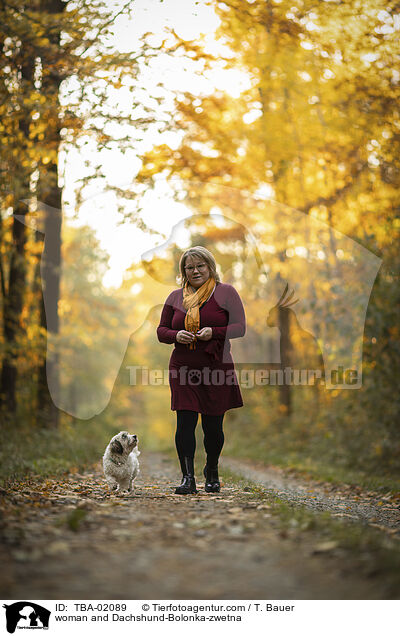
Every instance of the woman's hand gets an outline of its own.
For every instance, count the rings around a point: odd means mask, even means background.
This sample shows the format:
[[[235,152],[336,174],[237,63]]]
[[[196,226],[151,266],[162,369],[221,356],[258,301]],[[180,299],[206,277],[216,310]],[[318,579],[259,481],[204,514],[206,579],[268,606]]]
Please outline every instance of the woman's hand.
[[[196,337],[200,340],[209,341],[212,337],[212,328],[210,327],[204,327],[196,333]]]
[[[176,340],[178,343],[187,344],[191,343],[192,341],[196,339],[196,336],[192,333],[188,331],[184,330],[180,330],[176,335]]]

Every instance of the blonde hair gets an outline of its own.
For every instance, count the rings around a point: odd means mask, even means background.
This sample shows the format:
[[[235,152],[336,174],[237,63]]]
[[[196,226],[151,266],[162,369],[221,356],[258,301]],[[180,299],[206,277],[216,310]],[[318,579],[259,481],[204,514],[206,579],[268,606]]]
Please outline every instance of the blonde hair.
[[[208,267],[210,272],[210,276],[214,278],[216,282],[220,282],[220,278],[217,272],[217,266],[214,257],[209,250],[202,246],[194,246],[187,249],[182,255],[179,262],[180,279],[181,281],[180,283],[183,288],[188,279],[186,274],[185,267],[186,260],[188,256],[196,256],[201,259],[204,260]]]

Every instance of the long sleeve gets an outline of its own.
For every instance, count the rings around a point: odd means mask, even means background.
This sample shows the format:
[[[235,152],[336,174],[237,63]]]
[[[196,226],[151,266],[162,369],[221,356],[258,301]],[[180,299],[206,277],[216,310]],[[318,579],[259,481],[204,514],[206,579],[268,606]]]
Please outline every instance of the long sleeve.
[[[160,342],[168,344],[172,344],[176,342],[176,335],[178,331],[171,328],[172,324],[173,310],[172,304],[169,304],[170,295],[166,301],[162,310],[160,321],[159,325],[157,329],[157,337]]]
[[[218,294],[216,300],[221,307],[228,311],[229,317],[227,326],[212,327],[212,337],[207,343],[205,350],[212,358],[218,362],[222,362],[224,357],[224,351],[227,345],[229,351],[230,347],[229,340],[235,338],[244,336],[246,329],[246,322],[244,308],[239,295],[233,287],[229,284],[228,291],[224,288],[223,296]]]
[[[229,292],[226,297],[226,299],[222,306],[229,312],[229,321],[228,326],[212,327],[212,333],[213,331],[212,339],[222,340],[243,337],[246,331],[246,322],[244,308],[242,302],[238,293],[233,286],[229,286]]]

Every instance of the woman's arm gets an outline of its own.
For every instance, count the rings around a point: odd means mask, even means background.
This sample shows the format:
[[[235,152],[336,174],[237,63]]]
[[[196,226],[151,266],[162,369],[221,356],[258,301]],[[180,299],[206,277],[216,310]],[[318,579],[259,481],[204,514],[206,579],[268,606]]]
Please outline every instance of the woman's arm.
[[[246,331],[246,322],[244,308],[242,302],[238,293],[233,286],[229,285],[225,298],[219,302],[219,299],[216,299],[221,306],[229,312],[228,326],[212,327],[212,339],[222,340],[243,337]]]
[[[170,300],[170,296],[168,296],[161,313],[160,321],[159,325],[157,329],[157,336],[159,341],[167,344],[171,344],[176,342],[176,335],[179,330],[175,330],[171,328],[172,324],[173,313],[174,313],[172,304],[169,304]]]

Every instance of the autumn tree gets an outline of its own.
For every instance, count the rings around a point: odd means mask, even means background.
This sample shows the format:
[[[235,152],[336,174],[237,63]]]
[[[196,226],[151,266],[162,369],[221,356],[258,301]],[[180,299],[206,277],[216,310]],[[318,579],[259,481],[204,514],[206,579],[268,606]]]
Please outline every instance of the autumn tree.
[[[121,53],[112,39],[112,26],[118,16],[132,11],[132,0],[113,7],[103,0],[82,3],[59,0],[38,0],[28,3],[12,1],[0,4],[2,53],[0,75],[3,140],[1,151],[1,167],[6,178],[2,186],[1,227],[1,277],[4,348],[1,391],[4,405],[9,412],[15,412],[17,405],[17,364],[29,321],[23,311],[26,288],[26,271],[36,266],[34,279],[31,283],[38,292],[43,284],[46,293],[46,308],[42,300],[37,304],[33,318],[41,327],[43,354],[35,373],[38,384],[37,403],[41,411],[42,421],[55,425],[57,421],[57,412],[48,393],[46,381],[49,373],[57,387],[57,354],[46,361],[44,352],[47,333],[57,337],[59,326],[58,312],[62,219],[62,195],[59,162],[60,153],[90,138],[101,148],[128,149],[141,129],[154,119],[154,113],[141,101],[135,80],[141,64],[156,51],[142,42],[137,50]],[[110,95],[121,90],[131,93],[131,108],[125,113],[110,101]],[[84,181],[99,176],[99,167],[95,165]],[[43,253],[42,272],[43,280],[39,281],[39,263]]]

